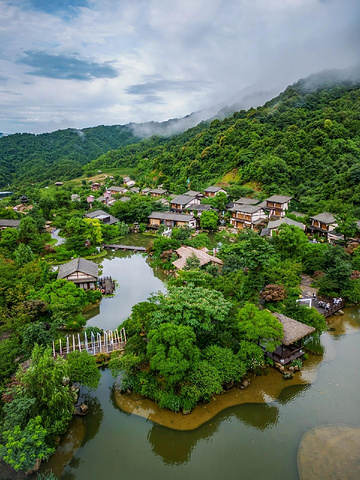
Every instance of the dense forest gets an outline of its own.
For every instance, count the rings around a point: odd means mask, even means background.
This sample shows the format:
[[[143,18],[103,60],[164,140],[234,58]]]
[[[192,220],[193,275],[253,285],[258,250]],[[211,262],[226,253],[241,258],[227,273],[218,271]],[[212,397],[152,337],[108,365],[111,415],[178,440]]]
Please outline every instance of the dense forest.
[[[109,150],[139,141],[140,139],[134,136],[129,126],[114,125],[116,126],[99,126],[82,130],[70,129],[37,135],[31,134],[18,134],[1,137],[0,142],[0,188],[6,187],[10,184],[27,183],[36,181],[66,179],[74,178],[82,174],[81,166],[98,157]]]
[[[311,214],[326,210],[338,213],[346,206],[355,205],[354,214],[360,216],[360,189],[358,180],[360,172],[360,82],[344,82],[334,85],[309,88],[309,82],[301,80],[262,107],[238,112],[223,121],[214,120],[209,124],[204,122],[180,135],[166,139],[154,138],[107,153],[85,167],[86,170],[123,165],[137,167],[137,178],[144,181],[155,180],[174,192],[179,193],[187,190],[187,179],[191,180],[191,188],[200,189],[212,182],[232,182],[240,187],[245,184],[254,190],[261,190],[264,196],[276,193],[290,194],[301,200],[301,210]]]

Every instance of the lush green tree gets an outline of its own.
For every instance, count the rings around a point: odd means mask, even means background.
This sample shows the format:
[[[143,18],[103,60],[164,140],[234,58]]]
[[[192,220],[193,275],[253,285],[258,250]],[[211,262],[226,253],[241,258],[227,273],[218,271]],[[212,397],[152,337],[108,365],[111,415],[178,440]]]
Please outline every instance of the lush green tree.
[[[42,421],[41,417],[37,416],[29,422],[23,430],[18,424],[13,429],[4,431],[3,435],[6,444],[0,445],[0,457],[16,471],[22,470],[26,471],[32,469],[35,465],[37,459],[42,460],[46,460],[56,449],[49,447],[46,443],[47,430],[41,425]]]
[[[207,333],[221,331],[221,324],[227,321],[229,312],[231,308],[231,303],[226,300],[220,292],[200,287],[191,287],[170,287],[166,295],[162,294],[158,295],[157,299],[159,306],[158,310],[153,313],[153,321],[154,325],[158,325],[170,322],[179,325],[185,325],[194,329],[199,341],[204,340]]]
[[[36,399],[32,413],[33,418],[41,414],[42,425],[46,430],[46,435],[51,439],[64,432],[72,415],[74,408],[74,399],[70,391],[70,387],[63,384],[63,377],[69,377],[69,368],[66,360],[60,357],[54,358],[52,356],[50,347],[44,351],[38,346],[35,346],[32,353],[30,366],[27,370],[18,372],[16,377],[23,387],[23,395]]]
[[[240,381],[242,377],[246,372],[246,366],[229,348],[224,348],[217,345],[210,345],[202,351],[202,358],[206,360],[211,365],[216,368],[220,376],[221,382],[222,384],[234,381]]]
[[[202,212],[200,219],[200,224],[201,228],[212,231],[217,230],[218,226],[218,222],[219,220],[218,215],[215,211],[211,210],[207,211]]]
[[[283,328],[281,323],[268,310],[259,310],[254,304],[246,304],[243,308],[239,310],[237,319],[238,323],[239,332],[241,340],[249,341],[259,345],[260,344],[264,346],[269,352],[275,350],[276,346],[281,344],[281,340],[283,337]]]
[[[15,249],[14,256],[15,262],[17,266],[21,267],[26,264],[34,261],[35,257],[32,251],[30,246],[22,243],[20,243],[16,250]]]
[[[308,240],[304,232],[299,228],[295,226],[291,225],[284,224],[279,227],[277,234],[273,236],[273,240],[276,250],[280,255],[282,260],[289,259],[299,259],[302,257],[304,248],[307,244]]]
[[[166,381],[170,385],[174,385],[184,379],[194,363],[200,358],[200,352],[196,344],[196,337],[192,328],[188,326],[165,323],[160,325],[157,329],[151,330],[148,335],[149,341],[147,350],[150,360],[151,369],[157,371]]]
[[[94,389],[97,387],[101,377],[100,371],[98,370],[95,357],[90,355],[85,351],[76,351],[69,353],[66,358],[68,364],[69,374],[70,378],[72,382],[76,382]]]

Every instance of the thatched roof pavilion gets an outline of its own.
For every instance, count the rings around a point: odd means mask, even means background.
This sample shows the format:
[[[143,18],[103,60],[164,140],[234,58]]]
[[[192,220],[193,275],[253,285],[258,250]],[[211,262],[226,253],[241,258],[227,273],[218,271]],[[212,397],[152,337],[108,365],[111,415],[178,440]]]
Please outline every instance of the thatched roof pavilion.
[[[177,269],[181,270],[185,267],[187,259],[195,256],[200,262],[200,267],[204,265],[209,263],[216,264],[222,266],[223,262],[219,259],[209,254],[202,250],[197,249],[189,246],[181,246],[176,252],[180,258],[173,262],[173,264]]]
[[[288,317],[282,314],[276,313],[272,314],[283,324],[283,329],[284,337],[282,341],[283,345],[288,346],[294,343],[310,334],[315,332],[315,328],[307,325],[295,320]]]
[[[282,344],[276,348],[274,352],[265,352],[265,355],[281,365],[286,365],[303,356],[305,352],[302,348],[302,339],[307,336],[315,332],[315,328],[302,323],[288,317],[282,314],[276,313],[272,313],[280,322],[283,326],[284,337],[282,340]]]

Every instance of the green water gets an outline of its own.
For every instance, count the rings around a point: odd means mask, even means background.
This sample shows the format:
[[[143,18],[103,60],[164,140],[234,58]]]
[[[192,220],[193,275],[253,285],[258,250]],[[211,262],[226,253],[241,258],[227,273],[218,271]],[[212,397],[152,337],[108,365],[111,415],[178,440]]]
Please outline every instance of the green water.
[[[84,315],[87,320],[87,325],[95,325],[106,330],[117,328],[131,313],[131,308],[137,303],[147,300],[151,293],[159,291],[165,291],[165,287],[163,282],[164,276],[160,270],[155,270],[150,267],[145,254],[128,251],[113,251],[109,250],[106,256],[95,260],[99,265],[99,276],[110,276],[115,280],[117,285],[113,297],[107,298],[103,298],[100,304],[94,308],[87,311]],[[139,234],[126,235],[128,236],[121,240],[122,244],[127,245],[146,246],[152,241],[152,237],[146,236]]]
[[[324,333],[321,340],[325,346],[325,356],[319,367],[317,379],[311,385],[286,387],[286,381],[279,399],[266,404],[247,404],[229,408],[221,412],[214,418],[195,430],[189,431],[174,431],[138,416],[125,413],[116,406],[113,391],[114,380],[106,369],[103,373],[101,384],[97,390],[85,395],[91,409],[89,415],[81,419],[86,425],[85,439],[71,461],[62,469],[67,460],[58,458],[56,462],[57,472],[63,471],[60,480],[87,480],[107,478],[119,478],[129,480],[142,478],[162,480],[175,479],[218,479],[224,477],[258,480],[283,478],[287,480],[298,479],[297,464],[297,452],[303,434],[315,426],[333,424],[360,426],[359,406],[360,402],[359,376],[360,352],[360,313],[358,309],[348,309],[343,317],[336,319],[332,331]]]

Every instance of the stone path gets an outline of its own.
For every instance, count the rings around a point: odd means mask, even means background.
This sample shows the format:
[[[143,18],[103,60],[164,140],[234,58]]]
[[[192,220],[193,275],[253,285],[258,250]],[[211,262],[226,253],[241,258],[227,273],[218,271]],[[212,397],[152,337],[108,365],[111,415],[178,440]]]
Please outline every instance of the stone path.
[[[314,282],[313,278],[308,275],[304,274],[301,274],[301,282],[300,286],[303,298],[312,298],[314,292],[317,296],[318,290],[319,289],[310,285]]]

